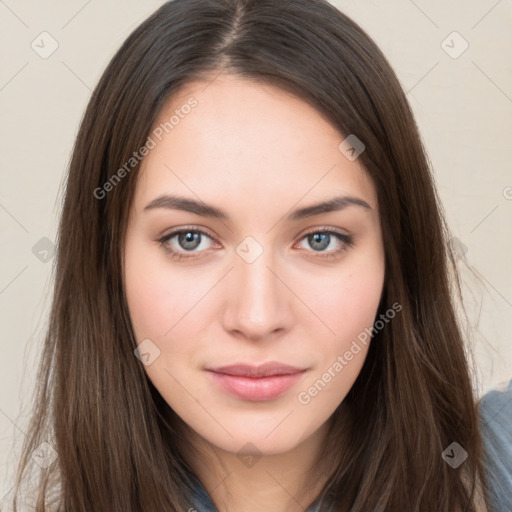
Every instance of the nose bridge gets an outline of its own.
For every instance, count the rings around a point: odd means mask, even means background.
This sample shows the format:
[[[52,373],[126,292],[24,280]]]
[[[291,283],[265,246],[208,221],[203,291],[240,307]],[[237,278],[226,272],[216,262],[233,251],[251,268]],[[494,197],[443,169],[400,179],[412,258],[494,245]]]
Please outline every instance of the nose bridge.
[[[278,277],[279,272],[276,268],[274,253],[271,247],[265,247],[253,237],[247,237],[237,247],[229,292],[228,309],[225,321],[225,328],[242,332],[246,337],[253,338],[263,337],[275,330],[286,326],[289,319],[290,312],[288,308],[289,300],[289,292]]]

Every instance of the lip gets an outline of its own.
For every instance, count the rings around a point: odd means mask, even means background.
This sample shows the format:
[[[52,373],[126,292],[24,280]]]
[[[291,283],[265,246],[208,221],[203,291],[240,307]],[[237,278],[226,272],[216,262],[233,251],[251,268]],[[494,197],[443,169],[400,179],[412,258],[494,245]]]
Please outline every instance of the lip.
[[[256,378],[257,377],[266,377],[278,375],[289,375],[301,372],[305,370],[305,368],[296,367],[273,361],[257,365],[247,364],[237,364],[219,367],[207,368],[207,370],[228,375],[250,377]]]
[[[275,362],[271,362],[256,366],[242,364],[226,366],[217,368],[206,368],[215,384],[225,391],[239,399],[250,401],[262,401],[275,399],[299,381],[307,370]]]

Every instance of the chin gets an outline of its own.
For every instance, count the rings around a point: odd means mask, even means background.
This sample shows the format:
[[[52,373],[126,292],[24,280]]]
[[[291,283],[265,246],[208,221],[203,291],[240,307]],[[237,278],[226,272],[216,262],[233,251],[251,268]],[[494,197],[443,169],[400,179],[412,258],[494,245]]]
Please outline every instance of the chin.
[[[240,456],[268,456],[281,454],[293,450],[315,431],[305,432],[306,425],[302,426],[295,421],[290,423],[286,420],[280,425],[282,418],[278,421],[264,422],[259,428],[246,422],[241,425],[231,425],[225,422],[224,427],[229,433],[222,429],[217,429],[216,435],[212,435],[212,428],[208,428],[206,432],[202,433],[195,429],[207,442],[224,451],[236,454]],[[271,422],[272,426],[268,427]]]

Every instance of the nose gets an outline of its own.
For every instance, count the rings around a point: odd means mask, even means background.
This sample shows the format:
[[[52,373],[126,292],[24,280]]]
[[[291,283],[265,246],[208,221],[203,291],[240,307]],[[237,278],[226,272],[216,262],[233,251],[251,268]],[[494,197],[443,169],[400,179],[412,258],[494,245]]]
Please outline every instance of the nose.
[[[269,339],[288,330],[293,324],[292,298],[293,294],[286,285],[286,279],[281,269],[275,264],[271,250],[265,249],[262,254],[250,263],[237,254],[234,255],[234,267],[227,279],[226,301],[223,319],[224,329],[234,336],[254,341]]]

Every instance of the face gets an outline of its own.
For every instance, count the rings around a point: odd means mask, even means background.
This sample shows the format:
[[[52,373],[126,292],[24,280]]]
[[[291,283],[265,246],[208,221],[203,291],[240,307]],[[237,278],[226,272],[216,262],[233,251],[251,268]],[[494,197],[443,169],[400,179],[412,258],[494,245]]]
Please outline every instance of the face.
[[[224,74],[210,83],[192,82],[172,97],[161,111],[148,141],[148,152],[142,163],[127,230],[123,265],[126,294],[132,324],[147,375],[171,408],[205,441],[233,454],[250,442],[264,455],[289,451],[320,430],[349,391],[361,369],[370,344],[360,335],[373,326],[384,283],[384,256],[376,192],[358,159],[350,160],[338,148],[344,137],[310,105],[276,88]],[[239,377],[209,371],[230,365],[258,366],[269,361],[296,367],[299,373],[270,377]],[[356,198],[339,201],[336,209],[310,207],[342,197]]]

